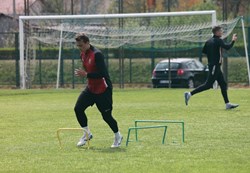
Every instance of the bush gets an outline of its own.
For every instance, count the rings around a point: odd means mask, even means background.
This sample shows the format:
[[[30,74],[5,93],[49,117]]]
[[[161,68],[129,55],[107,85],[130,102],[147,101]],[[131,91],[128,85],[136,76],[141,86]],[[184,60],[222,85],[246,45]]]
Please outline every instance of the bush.
[[[228,78],[229,82],[234,83],[247,83],[248,81],[248,77],[247,66],[246,59],[244,58],[231,58],[230,60],[229,58],[228,74]]]

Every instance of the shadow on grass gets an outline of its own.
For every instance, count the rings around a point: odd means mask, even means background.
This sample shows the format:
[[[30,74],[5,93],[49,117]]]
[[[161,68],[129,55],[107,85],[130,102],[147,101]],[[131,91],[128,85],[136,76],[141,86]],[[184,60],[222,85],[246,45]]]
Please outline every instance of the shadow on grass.
[[[107,153],[111,153],[122,152],[126,152],[127,149],[122,147],[118,148],[108,148],[110,147],[105,148],[95,147],[93,146],[88,149],[85,147],[80,147],[77,149],[87,151],[89,150],[98,152]]]

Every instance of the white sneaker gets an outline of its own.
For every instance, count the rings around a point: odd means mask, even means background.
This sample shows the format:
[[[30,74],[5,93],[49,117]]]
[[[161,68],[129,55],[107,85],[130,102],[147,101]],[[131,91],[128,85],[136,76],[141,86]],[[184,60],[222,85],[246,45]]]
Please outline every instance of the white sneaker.
[[[78,147],[80,147],[86,144],[87,141],[92,139],[93,137],[92,133],[88,133],[88,138],[87,140],[87,136],[85,132],[83,136],[82,136],[77,144]]]
[[[115,137],[114,142],[111,146],[111,148],[116,148],[120,146],[123,138],[121,134],[119,132],[119,135]]]
[[[229,109],[233,109],[239,106],[239,104],[237,104],[227,103],[226,105],[226,109],[229,110]]]
[[[185,92],[184,95],[185,100],[185,104],[188,105],[188,102],[191,96],[191,93],[189,92]]]

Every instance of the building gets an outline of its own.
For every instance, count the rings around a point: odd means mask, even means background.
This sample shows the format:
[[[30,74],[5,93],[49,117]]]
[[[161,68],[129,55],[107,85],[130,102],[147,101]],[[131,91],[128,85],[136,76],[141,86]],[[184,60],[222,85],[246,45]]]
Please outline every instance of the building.
[[[0,46],[1,48],[6,47],[14,47],[15,43],[15,33],[18,32],[18,20],[14,18],[11,16],[6,15],[2,13],[0,13],[0,24],[1,22],[0,29]]]

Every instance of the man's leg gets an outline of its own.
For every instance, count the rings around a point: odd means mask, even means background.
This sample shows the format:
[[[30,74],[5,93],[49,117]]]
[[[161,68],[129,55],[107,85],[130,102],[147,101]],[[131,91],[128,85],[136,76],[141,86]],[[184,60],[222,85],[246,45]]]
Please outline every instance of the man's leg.
[[[123,137],[122,136],[119,131],[117,122],[112,115],[112,89],[108,88],[107,89],[103,94],[101,94],[96,96],[96,100],[95,102],[99,111],[100,111],[104,120],[109,126],[111,128],[115,135],[115,140],[112,146],[111,146],[112,148],[117,147],[119,147],[121,143]]]
[[[221,70],[219,70],[217,78],[218,84],[219,84],[221,89],[221,93],[223,97],[224,101],[226,105],[226,109],[231,109],[235,108],[239,106],[238,104],[234,104],[230,103],[229,102],[227,91],[227,84],[224,78],[223,74]]]
[[[93,137],[88,127],[88,123],[86,114],[85,113],[86,108],[89,106],[94,104],[93,97],[91,93],[87,90],[83,90],[85,91],[82,91],[78,98],[74,108],[75,113],[78,121],[80,125],[83,129],[87,131],[89,139],[91,139]],[[82,136],[77,144],[77,146],[80,146],[85,145],[85,144],[87,141],[88,140],[85,133],[84,134],[83,136]]]
[[[82,91],[78,98],[74,108],[75,113],[78,121],[81,126],[82,127],[86,127],[88,125],[86,113],[85,115],[85,109],[90,106],[94,104],[93,98],[91,96],[91,92],[90,94],[87,90],[83,90],[85,91]]]
[[[103,94],[101,94],[96,96],[96,100],[95,102],[99,111],[100,111],[105,122],[107,123],[114,133],[118,132],[118,128],[117,121],[113,118],[112,113],[112,89],[108,88],[107,89]]]
[[[209,74],[207,79],[205,83],[201,85],[189,93],[191,93],[191,95],[194,95],[200,92],[202,92],[211,88],[212,88],[214,81],[215,83],[216,75],[216,68],[218,67],[214,66],[209,66]]]
[[[227,84],[223,76],[223,74],[221,70],[219,70],[217,78],[217,81],[220,86],[221,90],[221,93],[223,97],[225,104],[228,103],[229,103],[229,101],[227,93]]]
[[[186,105],[188,105],[188,100],[189,102],[190,97],[196,94],[204,91],[210,89],[213,85],[213,84],[215,81],[215,70],[216,66],[209,66],[209,72],[208,77],[205,83],[201,85],[192,91],[190,92],[185,92],[184,95]]]

